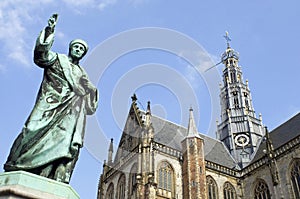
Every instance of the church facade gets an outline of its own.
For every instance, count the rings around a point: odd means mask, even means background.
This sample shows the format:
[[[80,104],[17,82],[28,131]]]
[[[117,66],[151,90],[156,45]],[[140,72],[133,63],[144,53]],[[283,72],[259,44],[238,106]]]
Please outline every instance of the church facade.
[[[261,115],[256,116],[252,102],[251,94],[247,81],[244,81],[241,69],[239,65],[239,54],[227,44],[227,50],[222,54],[223,72],[223,84],[220,90],[221,118],[217,125],[217,138],[212,138],[198,132],[194,121],[193,110],[189,110],[189,122],[187,128],[181,126],[152,115],[149,101],[146,111],[141,111],[137,105],[137,98],[134,94],[125,126],[115,154],[113,159],[113,139],[110,144],[107,161],[103,164],[103,172],[100,178],[98,190],[98,199],[243,199],[300,199],[300,113],[270,132],[263,124]]]

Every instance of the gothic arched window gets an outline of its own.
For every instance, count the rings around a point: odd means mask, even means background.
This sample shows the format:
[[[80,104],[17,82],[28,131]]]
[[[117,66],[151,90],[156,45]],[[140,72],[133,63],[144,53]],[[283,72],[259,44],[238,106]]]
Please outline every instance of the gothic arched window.
[[[158,173],[158,188],[163,189],[168,191],[173,192],[173,187],[174,173],[173,169],[170,164],[166,162],[162,162],[159,166]]]
[[[231,82],[236,82],[236,74],[233,72],[230,73],[231,78]]]
[[[207,176],[206,178],[207,188],[207,193],[208,199],[218,199],[218,190],[217,185],[215,181],[211,176]]]
[[[117,188],[117,197],[115,198],[120,199],[124,199],[125,197],[125,184],[126,186],[125,175],[123,174],[121,174],[118,181]]]
[[[130,171],[129,178],[129,184],[128,182],[129,190],[129,197],[130,199],[132,194],[133,195],[136,188],[136,181],[137,169],[137,165],[135,162]]]
[[[254,197],[255,195],[254,199],[270,199],[271,197],[270,198],[270,193],[269,189],[267,185],[263,180],[259,180],[256,185],[254,191]]]
[[[113,183],[109,183],[111,184],[109,185],[106,193],[106,197],[104,198],[109,199],[114,199],[114,187]]]
[[[224,192],[224,199],[236,199],[236,193],[235,189],[231,183],[227,182],[224,184],[223,194]]]
[[[234,106],[235,108],[239,108],[239,101],[237,97],[234,97]]]
[[[300,198],[300,160],[298,159],[299,160],[295,160],[292,165],[291,170],[290,176],[291,175],[290,181],[291,179],[292,190],[294,198]]]

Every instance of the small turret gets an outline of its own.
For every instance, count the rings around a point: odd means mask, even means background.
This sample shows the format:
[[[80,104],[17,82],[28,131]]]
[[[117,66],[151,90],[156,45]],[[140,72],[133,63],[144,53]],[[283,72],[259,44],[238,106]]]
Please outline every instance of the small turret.
[[[205,168],[204,149],[204,145],[203,140],[200,136],[197,130],[194,119],[193,110],[194,109],[190,108],[189,113],[189,120],[187,132],[187,135],[181,143],[182,144],[183,156],[182,168],[183,180],[183,198],[191,199],[193,198],[206,199],[206,181]]]
[[[111,138],[111,139],[108,152],[108,162],[107,163],[109,166],[112,165],[112,161],[113,151],[113,138]]]

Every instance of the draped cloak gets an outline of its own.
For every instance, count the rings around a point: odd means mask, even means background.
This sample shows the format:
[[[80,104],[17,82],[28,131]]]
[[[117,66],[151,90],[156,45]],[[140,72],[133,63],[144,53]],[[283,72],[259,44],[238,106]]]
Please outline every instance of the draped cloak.
[[[96,88],[88,92],[80,85],[80,78],[87,75],[83,68],[77,65],[71,63],[66,55],[54,53],[50,50],[55,36],[51,34],[45,39],[45,29],[40,34],[37,40],[34,53],[34,62],[40,67],[44,68],[44,74],[34,107],[21,132],[14,142],[7,160],[4,166],[5,171],[22,170],[28,170],[40,167],[51,163],[62,158],[72,159],[79,153],[79,148],[83,146],[83,142],[85,127],[86,115],[90,115],[95,112],[98,104],[98,94]]]

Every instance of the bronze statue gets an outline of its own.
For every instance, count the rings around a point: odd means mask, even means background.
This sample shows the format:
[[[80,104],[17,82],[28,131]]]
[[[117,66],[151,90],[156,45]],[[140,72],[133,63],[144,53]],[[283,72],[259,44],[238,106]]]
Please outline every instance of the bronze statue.
[[[4,166],[5,171],[23,170],[62,182],[69,183],[71,175],[78,157],[80,148],[83,146],[83,140],[85,128],[86,115],[90,115],[96,112],[98,101],[98,93],[96,87],[90,82],[86,73],[79,63],[80,59],[88,52],[88,46],[85,41],[78,39],[71,41],[69,45],[69,55],[55,53],[50,50],[54,40],[54,30],[57,20],[57,14],[53,14],[48,21],[48,26],[42,31],[37,39],[34,51],[34,62],[40,67],[44,69],[44,74],[34,107],[21,132],[14,142],[7,160]]]

